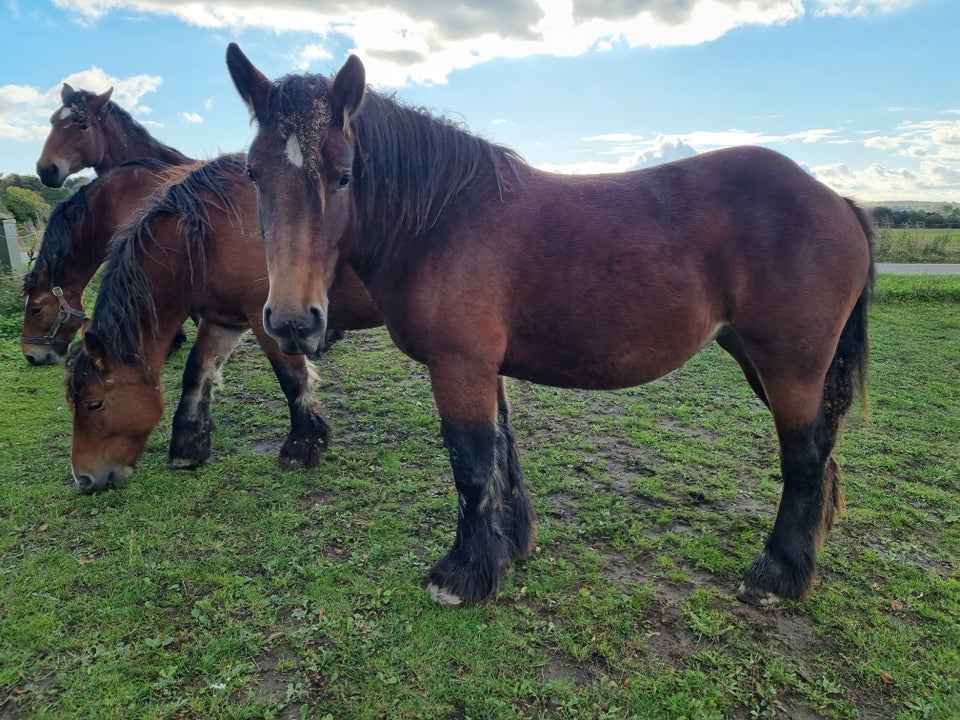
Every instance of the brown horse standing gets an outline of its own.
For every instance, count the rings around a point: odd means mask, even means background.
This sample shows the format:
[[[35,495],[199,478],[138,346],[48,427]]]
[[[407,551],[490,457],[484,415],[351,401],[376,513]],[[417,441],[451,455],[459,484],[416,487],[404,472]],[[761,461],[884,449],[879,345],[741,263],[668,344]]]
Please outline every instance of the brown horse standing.
[[[51,115],[51,130],[45,142],[37,163],[37,173],[44,184],[50,187],[61,187],[69,175],[89,166],[99,175],[126,161],[142,158],[152,158],[169,165],[191,164],[196,161],[177,150],[158,141],[123,109],[111,100],[112,88],[98,95],[86,90],[75,90],[65,82],[61,90],[62,106]]]
[[[76,485],[86,493],[125,483],[162,414],[163,404],[160,376],[169,344],[187,315],[194,312],[201,318],[195,342],[184,371],[182,396],[173,420],[169,463],[174,467],[195,467],[209,457],[213,425],[210,410],[213,388],[222,366],[246,329],[252,329],[276,374],[289,405],[292,426],[279,455],[282,467],[314,466],[329,442],[329,429],[312,394],[312,369],[304,355],[285,355],[262,329],[261,314],[268,287],[262,242],[257,229],[255,191],[243,175],[243,156],[223,156],[194,170],[150,201],[144,213],[114,239],[83,351],[68,363],[67,389],[74,419],[71,459]],[[382,320],[356,276],[345,271],[342,283],[330,293],[341,313],[331,313],[332,326],[353,329],[381,325]]]
[[[32,269],[24,277],[23,292],[26,297],[21,343],[23,354],[31,365],[55,364],[62,358],[85,317],[82,301],[85,288],[104,260],[108,242],[119,227],[141,209],[146,199],[170,177],[170,168],[155,160],[143,159],[125,163],[103,174],[57,205],[47,221],[41,245]]]
[[[569,177],[535,170],[511,152],[428,115],[366,90],[363,64],[352,56],[334,78],[295,74],[272,83],[231,43],[226,58],[233,81],[259,126],[248,154],[248,172],[256,182],[271,283],[263,323],[289,353],[314,346],[326,327],[327,293],[338,261],[346,257],[373,296],[399,349],[427,365],[460,498],[455,544],[427,576],[431,597],[444,604],[474,603],[494,598],[505,566],[532,551],[534,515],[521,480],[505,406],[498,402],[497,373],[551,385],[599,389],[632,386],[664,376],[714,339],[736,359],[754,390],[771,410],[778,436],[784,486],[773,529],[737,593],[741,600],[765,606],[808,595],[817,552],[830,530],[842,498],[832,453],[840,420],[865,382],[868,351],[866,311],[873,279],[872,232],[865,214],[780,154],[756,147],[731,148],[630,173]]]

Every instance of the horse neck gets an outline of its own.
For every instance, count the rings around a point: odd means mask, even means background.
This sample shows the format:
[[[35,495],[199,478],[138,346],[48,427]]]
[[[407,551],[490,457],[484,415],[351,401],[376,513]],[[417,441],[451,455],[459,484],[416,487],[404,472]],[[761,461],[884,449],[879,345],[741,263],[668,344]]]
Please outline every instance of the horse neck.
[[[104,152],[99,162],[92,167],[99,175],[125,162],[142,158],[151,158],[169,165],[184,165],[195,161],[174,148],[163,144],[141,129],[128,126],[117,113],[109,113],[103,127]]]

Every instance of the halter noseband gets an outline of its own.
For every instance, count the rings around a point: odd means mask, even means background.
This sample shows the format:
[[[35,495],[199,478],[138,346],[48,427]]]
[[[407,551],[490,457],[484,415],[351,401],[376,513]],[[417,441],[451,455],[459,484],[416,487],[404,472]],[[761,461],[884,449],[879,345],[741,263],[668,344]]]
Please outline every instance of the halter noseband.
[[[69,344],[69,340],[57,340],[56,336],[63,324],[71,317],[77,317],[82,320],[86,318],[85,312],[81,309],[75,309],[70,306],[64,297],[62,287],[54,286],[51,291],[58,301],[58,313],[50,329],[44,337],[26,337],[22,335],[20,339],[22,344],[50,345],[60,354],[65,353]]]

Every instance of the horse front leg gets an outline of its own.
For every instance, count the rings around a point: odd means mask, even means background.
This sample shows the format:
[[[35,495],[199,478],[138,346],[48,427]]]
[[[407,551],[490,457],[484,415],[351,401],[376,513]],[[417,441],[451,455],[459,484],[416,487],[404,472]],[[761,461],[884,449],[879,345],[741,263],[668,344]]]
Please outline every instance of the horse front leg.
[[[282,469],[290,469],[314,467],[318,464],[322,455],[330,446],[331,430],[321,411],[320,405],[315,396],[316,372],[305,355],[288,355],[281,352],[276,342],[267,335],[260,324],[252,324],[252,329],[261,347],[267,356],[287,401],[290,415],[290,429],[279,453],[278,464]]]
[[[507,481],[505,487],[505,501],[508,508],[506,515],[510,554],[513,560],[527,559],[533,551],[535,540],[536,514],[529,496],[524,485],[514,433],[510,420],[510,409],[507,397],[504,378],[499,375],[497,387],[498,423],[497,446],[497,459],[502,462]]]
[[[448,448],[458,499],[457,531],[453,546],[428,574],[427,584],[431,599],[442,605],[469,605],[492,600],[497,594],[503,573],[512,560],[526,556],[532,547],[534,514],[520,477],[516,451],[508,422],[508,409],[494,369],[486,368],[472,374],[464,367],[431,367],[431,381],[441,420],[442,433]]]
[[[198,325],[196,338],[184,368],[181,397],[172,422],[172,430],[168,455],[168,465],[175,469],[193,469],[205,462],[211,454],[214,423],[210,410],[214,388],[220,379],[220,370],[233,351],[244,330],[220,326],[201,320]]]

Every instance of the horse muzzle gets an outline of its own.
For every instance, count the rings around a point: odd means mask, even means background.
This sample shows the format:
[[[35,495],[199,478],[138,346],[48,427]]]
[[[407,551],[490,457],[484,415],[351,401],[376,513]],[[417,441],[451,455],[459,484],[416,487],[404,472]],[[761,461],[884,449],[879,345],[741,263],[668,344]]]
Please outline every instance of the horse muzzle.
[[[84,474],[74,475],[74,483],[79,491],[87,495],[104,490],[110,487],[119,488],[127,483],[133,471],[133,467],[127,467],[123,468],[114,468],[108,469],[95,475],[83,473]]]
[[[24,357],[31,366],[56,365],[64,356],[67,349],[66,345],[38,344],[28,342],[32,338],[22,339],[21,347]]]
[[[264,306],[263,315],[263,325],[267,333],[277,341],[281,351],[287,354],[299,354],[316,355],[320,353],[326,342],[326,315],[318,305],[311,305],[306,313],[294,315],[276,313],[269,304]]]
[[[43,166],[38,162],[36,169],[41,182],[47,187],[56,188],[62,187],[69,174],[58,163],[52,163]]]

